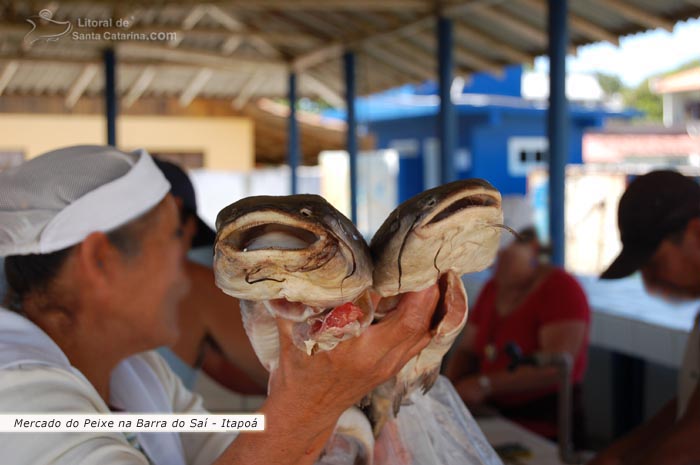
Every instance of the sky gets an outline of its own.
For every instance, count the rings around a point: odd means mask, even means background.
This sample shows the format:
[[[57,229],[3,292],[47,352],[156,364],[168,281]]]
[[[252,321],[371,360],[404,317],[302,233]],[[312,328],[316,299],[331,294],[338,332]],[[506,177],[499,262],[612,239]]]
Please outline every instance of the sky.
[[[567,57],[567,71],[586,73],[602,72],[619,76],[626,86],[636,86],[648,77],[671,70],[689,61],[700,58],[700,18],[676,24],[672,32],[660,29],[628,36],[621,38],[619,46],[604,42],[579,47],[577,57]],[[545,56],[535,59],[535,70],[547,72],[548,68],[548,60]]]

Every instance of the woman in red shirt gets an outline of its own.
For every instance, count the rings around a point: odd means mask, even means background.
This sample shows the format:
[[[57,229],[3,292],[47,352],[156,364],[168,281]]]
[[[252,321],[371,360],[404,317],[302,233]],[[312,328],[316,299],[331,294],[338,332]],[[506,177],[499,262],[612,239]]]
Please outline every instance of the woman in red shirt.
[[[500,250],[493,278],[486,284],[470,314],[462,339],[449,363],[446,374],[451,379],[464,402],[471,408],[486,403],[497,408],[500,413],[539,434],[554,439],[557,431],[557,370],[553,367],[520,366],[514,371],[507,370],[511,360],[504,349],[510,343],[517,344],[525,356],[540,352],[556,353],[568,352],[574,361],[572,380],[574,384],[574,400],[576,404],[586,367],[590,318],[590,311],[585,294],[575,279],[565,271],[540,261],[542,250],[533,228],[520,232],[519,239]],[[582,431],[575,418],[575,436]]]

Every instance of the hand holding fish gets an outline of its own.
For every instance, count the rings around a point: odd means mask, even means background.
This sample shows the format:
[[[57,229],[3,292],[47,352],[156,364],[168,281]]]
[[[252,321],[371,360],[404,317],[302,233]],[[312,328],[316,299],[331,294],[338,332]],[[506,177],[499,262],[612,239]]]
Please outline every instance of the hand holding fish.
[[[376,437],[416,389],[428,392],[439,375],[440,362],[467,320],[467,299],[460,275],[485,269],[495,258],[502,223],[501,194],[486,181],[475,179],[454,182],[425,192],[401,204],[384,222],[369,247],[352,223],[320,196],[252,197],[238,201],[221,211],[218,217],[215,262],[217,285],[226,293],[240,299],[244,325],[258,357],[271,374],[266,408],[305,429],[312,423],[311,431],[292,433],[311,443],[306,454],[318,455],[332,432],[336,431],[320,463],[371,463]],[[383,442],[384,449],[400,439],[395,434]],[[385,298],[378,302],[372,298],[374,291]],[[364,416],[354,405],[364,408]]]
[[[429,329],[431,319],[439,297],[437,286],[432,286],[420,292],[404,294],[395,310],[378,324],[372,325],[359,336],[339,343],[332,351],[319,351],[310,357],[295,347],[292,338],[293,322],[278,318],[277,323],[280,336],[280,349],[279,366],[270,376],[270,395],[279,390],[299,393],[299,397],[308,400],[310,409],[321,414],[335,412],[336,416],[357,402],[376,386],[395,375],[410,359],[426,347],[432,336]]]

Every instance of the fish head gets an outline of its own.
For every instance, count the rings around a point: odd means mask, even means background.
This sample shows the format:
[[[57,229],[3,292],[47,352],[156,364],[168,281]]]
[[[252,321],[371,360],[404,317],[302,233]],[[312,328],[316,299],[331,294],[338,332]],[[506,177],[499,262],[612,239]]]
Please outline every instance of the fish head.
[[[258,196],[245,198],[221,210],[216,221],[217,235],[214,254],[214,268],[217,284],[224,292],[235,297],[251,300],[285,299],[291,302],[303,302],[310,305],[333,306],[352,300],[371,285],[371,259],[367,244],[351,222],[320,196],[312,195],[294,195],[290,196]]]
[[[374,274],[374,287],[382,296],[393,295],[403,292],[421,290],[436,282],[440,275],[450,269],[459,275],[483,270],[493,262],[497,252],[503,218],[500,193],[487,181],[480,179],[469,179],[452,182],[426,191],[401,204],[387,219],[372,239],[370,246],[375,265]]]

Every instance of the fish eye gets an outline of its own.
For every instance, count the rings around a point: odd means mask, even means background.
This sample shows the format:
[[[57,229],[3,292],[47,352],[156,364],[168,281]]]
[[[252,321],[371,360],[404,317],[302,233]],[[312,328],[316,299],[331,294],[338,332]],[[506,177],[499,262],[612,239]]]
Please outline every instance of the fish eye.
[[[311,210],[307,208],[302,208],[300,211],[300,212],[303,216],[310,217],[312,214]]]
[[[437,204],[437,200],[435,198],[431,198],[427,201],[426,205],[429,207],[433,207]]]

